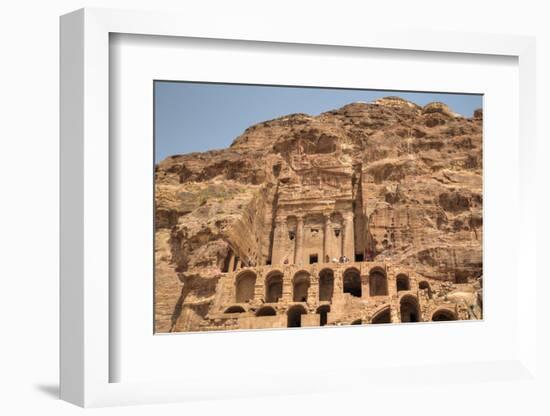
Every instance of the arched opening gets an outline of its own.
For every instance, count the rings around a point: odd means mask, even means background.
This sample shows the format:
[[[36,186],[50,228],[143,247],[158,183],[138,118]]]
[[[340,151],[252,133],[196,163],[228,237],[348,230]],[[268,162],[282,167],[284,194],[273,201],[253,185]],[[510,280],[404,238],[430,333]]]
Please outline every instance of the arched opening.
[[[328,269],[323,269],[319,274],[319,301],[331,301],[332,299],[334,288],[334,275],[332,270]]]
[[[307,312],[303,306],[300,305],[296,305],[292,307],[287,311],[287,327],[291,328],[292,327],[301,327],[301,315],[306,314]]]
[[[433,315],[432,316],[432,321],[452,321],[457,320],[455,313],[450,310],[446,309],[442,309],[435,311]]]
[[[283,284],[283,274],[279,272],[273,272],[267,276],[266,280],[265,291],[266,291],[265,296],[265,301],[268,303],[277,303],[282,298]]]
[[[256,281],[256,274],[250,271],[245,271],[237,277],[236,282],[236,303],[245,303],[254,298],[254,289]]]
[[[330,311],[330,306],[328,305],[323,305],[319,307],[316,312],[320,315],[320,326],[325,326],[327,323],[328,318],[328,314]]]
[[[372,325],[373,324],[380,324],[391,323],[391,316],[390,309],[391,308],[387,307],[377,313],[371,320]]]
[[[344,293],[348,293],[353,296],[360,298],[361,296],[361,275],[359,274],[359,270],[355,269],[349,269],[344,272]]]
[[[307,272],[301,271],[296,274],[293,279],[293,301],[298,302],[307,302],[308,290],[310,286],[310,277]]]
[[[410,284],[408,276],[404,274],[399,274],[396,279],[396,282],[397,292],[410,290]]]
[[[232,306],[228,308],[223,312],[226,313],[244,313],[245,311],[245,309],[243,307],[239,306]]]
[[[362,325],[362,319],[358,319],[356,321],[355,319],[352,323],[351,321],[351,325]]]
[[[274,316],[276,315],[276,311],[273,307],[269,306],[264,306],[257,311],[256,314],[257,317],[270,316]]]
[[[369,296],[387,296],[388,292],[387,281],[386,275],[383,271],[379,269],[375,269],[370,272],[369,277]]]
[[[423,291],[426,291],[429,299],[432,299],[432,293],[430,285],[427,281],[423,281],[419,283],[419,289]]]
[[[417,300],[414,296],[410,295],[405,295],[400,301],[400,310],[401,322],[407,323],[408,322],[420,322],[420,314],[419,305]]]

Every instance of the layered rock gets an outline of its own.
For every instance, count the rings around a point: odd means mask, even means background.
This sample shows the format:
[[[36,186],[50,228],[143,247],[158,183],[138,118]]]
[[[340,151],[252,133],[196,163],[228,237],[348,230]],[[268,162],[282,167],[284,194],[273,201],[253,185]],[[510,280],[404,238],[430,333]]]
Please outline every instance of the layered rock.
[[[442,103],[432,103],[422,107],[397,97],[388,97],[369,103],[355,103],[315,116],[295,114],[257,124],[244,131],[228,149],[172,156],[159,163],[155,170],[156,206],[156,331],[163,332],[174,330],[197,330],[208,317],[209,308],[215,300],[218,282],[226,273],[245,266],[257,267],[284,262],[307,262],[307,253],[290,252],[278,242],[300,229],[289,221],[282,235],[276,223],[296,212],[308,214],[312,222],[308,229],[323,232],[323,214],[330,226],[338,228],[333,212],[350,213],[352,228],[346,232],[341,219],[343,234],[353,235],[350,247],[341,252],[354,261],[385,262],[409,268],[420,276],[454,284],[474,283],[482,274],[482,113],[479,109],[471,119],[455,113]],[[315,252],[321,263],[337,254],[329,250],[324,236]]]

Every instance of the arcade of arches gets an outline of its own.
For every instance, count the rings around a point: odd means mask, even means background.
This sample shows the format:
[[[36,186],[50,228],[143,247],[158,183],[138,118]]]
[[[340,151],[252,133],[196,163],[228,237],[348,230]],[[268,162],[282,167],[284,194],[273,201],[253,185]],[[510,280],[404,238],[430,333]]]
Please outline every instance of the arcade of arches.
[[[354,325],[448,321],[481,318],[481,310],[474,305],[456,301],[456,297],[445,296],[455,290],[454,283],[420,276],[406,267],[397,267],[384,263],[364,261],[350,263],[316,263],[303,266],[292,264],[280,266],[270,265],[242,268],[226,274],[219,280],[215,297],[201,329],[205,330],[226,329],[246,329],[341,325]]]
[[[231,244],[221,266],[221,276],[217,282],[214,294],[206,302],[188,307],[183,323],[185,330],[207,331],[212,330],[246,329],[404,323],[482,319],[481,300],[475,298],[475,287],[466,279],[454,280],[441,277],[434,278],[417,274],[413,267],[381,261],[374,261],[361,211],[361,200],[339,199],[338,204],[316,204],[297,210],[293,197],[286,201],[287,194],[281,194],[273,211],[274,215],[270,224],[269,241],[262,252],[254,251],[254,245],[250,243],[246,250]]]

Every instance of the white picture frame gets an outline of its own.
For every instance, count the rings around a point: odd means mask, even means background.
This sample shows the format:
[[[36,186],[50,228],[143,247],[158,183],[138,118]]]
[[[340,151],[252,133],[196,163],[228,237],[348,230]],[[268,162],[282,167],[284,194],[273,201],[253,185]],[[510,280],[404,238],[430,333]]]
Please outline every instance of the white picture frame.
[[[449,372],[454,380],[473,383],[506,381],[512,388],[540,382],[536,369],[537,320],[525,318],[536,315],[536,287],[535,250],[528,250],[536,239],[535,190],[531,179],[535,168],[535,42],[533,38],[503,35],[406,31],[393,28],[349,28],[336,35],[326,35],[322,27],[313,26],[306,32],[297,27],[286,27],[284,31],[276,24],[259,26],[242,21],[235,32],[235,22],[218,21],[208,26],[190,16],[176,14],[98,9],[83,9],[61,17],[61,361],[61,398],[82,407],[179,401],[227,397],[340,391],[374,385],[374,381],[388,383],[405,375],[421,385],[439,382],[441,372]],[[109,36],[115,33],[137,35],[216,39],[255,42],[276,42],[281,44],[328,45],[337,48],[369,48],[391,50],[426,51],[443,54],[500,55],[517,58],[519,71],[519,179],[518,255],[513,274],[522,269],[522,286],[518,288],[517,297],[518,344],[508,359],[465,363],[444,362],[403,369],[384,366],[369,371],[331,370],[332,383],[318,383],[313,379],[306,385],[283,374],[265,373],[270,382],[262,384],[255,381],[228,387],[205,378],[173,381],[113,382],[110,367],[119,358],[110,347],[110,311],[114,308],[109,277],[112,265],[109,249],[110,229],[110,174],[115,168],[109,151],[110,119]],[[498,398],[497,389],[487,392]]]

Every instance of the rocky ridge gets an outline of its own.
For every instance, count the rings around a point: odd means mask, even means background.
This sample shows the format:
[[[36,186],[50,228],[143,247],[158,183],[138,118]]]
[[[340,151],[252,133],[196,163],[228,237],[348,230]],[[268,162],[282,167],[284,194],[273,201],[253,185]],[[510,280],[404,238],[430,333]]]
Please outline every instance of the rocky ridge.
[[[361,199],[366,225],[365,235],[355,237],[364,239],[369,261],[385,260],[410,266],[417,272],[428,277],[460,283],[481,278],[482,272],[482,110],[477,110],[472,118],[461,117],[443,103],[431,103],[423,107],[397,97],[388,97],[369,103],[354,103],[316,116],[293,114],[250,126],[227,149],[172,156],[159,163],[155,168],[156,248],[155,300],[157,331],[166,332],[180,319],[202,319],[215,292],[216,283],[224,269],[230,248],[237,249],[244,256],[248,253],[257,253],[248,261],[262,265],[269,257],[271,227],[281,187],[303,195],[322,196],[323,190],[312,178],[319,177],[329,187],[331,175],[338,175],[342,169],[351,169],[363,183]]]

